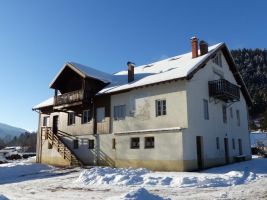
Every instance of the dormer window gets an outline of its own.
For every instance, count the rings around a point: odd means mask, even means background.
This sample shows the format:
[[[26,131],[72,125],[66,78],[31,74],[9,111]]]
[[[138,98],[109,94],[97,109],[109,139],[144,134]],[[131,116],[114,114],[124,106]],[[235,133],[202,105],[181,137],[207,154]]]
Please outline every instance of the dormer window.
[[[212,62],[221,67],[222,67],[222,60],[221,53],[217,53],[216,55],[212,60]]]

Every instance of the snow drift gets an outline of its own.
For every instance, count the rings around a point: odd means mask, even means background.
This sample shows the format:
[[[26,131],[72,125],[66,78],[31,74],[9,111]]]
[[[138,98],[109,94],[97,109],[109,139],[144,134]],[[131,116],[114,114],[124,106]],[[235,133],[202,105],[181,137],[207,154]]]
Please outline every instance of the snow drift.
[[[80,175],[76,182],[85,185],[108,185],[131,186],[152,186],[175,187],[183,188],[188,187],[199,187],[203,188],[208,187],[224,187],[243,184],[254,180],[260,177],[267,177],[266,173],[263,169],[267,167],[267,166],[258,165],[256,169],[252,164],[256,162],[246,161],[248,162],[238,163],[226,166],[214,168],[197,173],[191,172],[153,172],[146,169],[135,169],[131,168],[125,169],[121,168],[99,167],[94,167],[90,169],[84,170]]]

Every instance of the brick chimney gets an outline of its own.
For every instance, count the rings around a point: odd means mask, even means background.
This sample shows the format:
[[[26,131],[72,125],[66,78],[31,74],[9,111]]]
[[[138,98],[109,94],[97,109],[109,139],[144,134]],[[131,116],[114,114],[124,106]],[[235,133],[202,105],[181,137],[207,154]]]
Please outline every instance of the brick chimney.
[[[132,82],[133,80],[134,82],[134,70],[135,64],[129,61],[128,63],[127,61],[128,71],[128,83]]]
[[[195,36],[191,38],[192,48],[192,58],[194,58],[198,57],[198,40]]]
[[[201,56],[207,54],[208,52],[208,43],[203,40],[201,40],[199,44],[200,48],[200,54]]]

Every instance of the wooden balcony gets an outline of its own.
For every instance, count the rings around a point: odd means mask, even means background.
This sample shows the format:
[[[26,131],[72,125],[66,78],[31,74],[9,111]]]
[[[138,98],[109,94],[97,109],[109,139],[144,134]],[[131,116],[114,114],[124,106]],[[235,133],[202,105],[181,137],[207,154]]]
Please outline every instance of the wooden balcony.
[[[78,90],[70,92],[57,96],[55,96],[54,101],[54,105],[55,107],[62,106],[70,106],[83,103],[86,102],[90,102],[92,97],[92,94],[90,92],[83,90]]]
[[[218,79],[220,80],[209,81],[209,96],[214,98],[222,100],[225,102],[232,102],[239,101],[240,99],[240,90],[238,86],[233,84],[228,81],[224,79]]]

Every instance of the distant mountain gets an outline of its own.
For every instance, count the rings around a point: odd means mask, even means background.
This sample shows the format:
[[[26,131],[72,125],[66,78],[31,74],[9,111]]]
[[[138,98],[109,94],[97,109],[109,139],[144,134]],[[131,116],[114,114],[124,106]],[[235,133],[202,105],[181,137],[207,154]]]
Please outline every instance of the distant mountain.
[[[28,132],[27,131],[21,128],[14,127],[6,124],[0,123],[0,138],[12,137],[20,135],[22,133]]]

